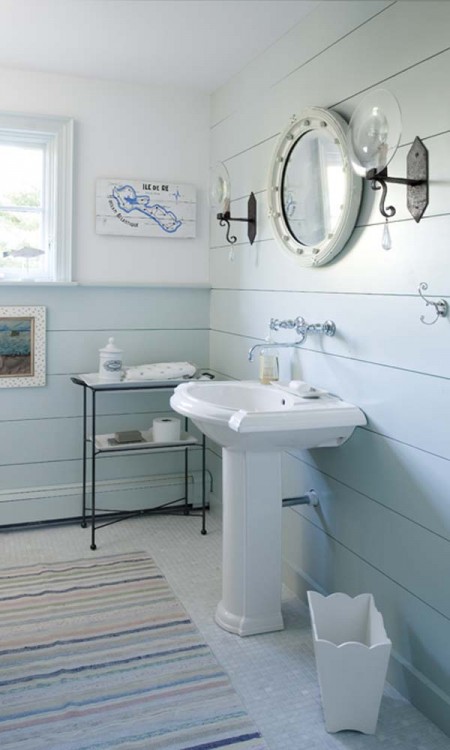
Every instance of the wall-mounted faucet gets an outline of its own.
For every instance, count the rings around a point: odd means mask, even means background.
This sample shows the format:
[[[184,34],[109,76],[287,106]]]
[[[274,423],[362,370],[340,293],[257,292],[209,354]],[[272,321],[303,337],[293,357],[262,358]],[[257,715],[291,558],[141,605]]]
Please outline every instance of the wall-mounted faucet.
[[[259,348],[295,348],[302,344],[306,339],[308,333],[321,333],[330,336],[334,336],[336,331],[336,324],[331,320],[327,320],[322,324],[308,324],[303,317],[299,316],[293,320],[280,320],[272,318],[269,325],[270,330],[277,331],[281,329],[291,330],[295,330],[300,339],[294,342],[265,342],[261,344],[257,344],[251,347],[248,353],[248,360],[253,361],[255,350]]]

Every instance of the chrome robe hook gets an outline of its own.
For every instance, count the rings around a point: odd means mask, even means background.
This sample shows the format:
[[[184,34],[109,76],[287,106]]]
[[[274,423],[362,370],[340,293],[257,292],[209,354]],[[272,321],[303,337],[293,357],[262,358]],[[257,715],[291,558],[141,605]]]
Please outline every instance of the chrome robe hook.
[[[428,299],[424,296],[422,292],[428,290],[428,284],[424,282],[421,282],[418,289],[419,294],[425,302],[427,306],[434,306],[435,308],[436,315],[434,319],[429,321],[425,320],[425,316],[421,314],[420,318],[421,322],[427,325],[432,325],[438,321],[439,317],[446,317],[448,312],[448,305],[445,300],[441,299],[436,302]]]

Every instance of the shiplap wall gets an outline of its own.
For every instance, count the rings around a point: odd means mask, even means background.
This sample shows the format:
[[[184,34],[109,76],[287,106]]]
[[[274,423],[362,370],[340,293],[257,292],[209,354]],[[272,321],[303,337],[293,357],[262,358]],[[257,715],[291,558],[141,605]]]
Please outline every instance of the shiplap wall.
[[[209,289],[162,288],[54,287],[6,287],[1,290],[2,305],[45,305],[47,312],[47,385],[41,388],[0,388],[0,526],[79,516],[81,508],[82,444],[82,389],[70,382],[70,376],[78,373],[95,372],[98,366],[98,351],[112,335],[123,352],[125,364],[162,361],[191,361],[201,367],[208,363],[208,335]],[[99,507],[128,509],[138,507],[147,507],[180,497],[182,493],[183,454],[174,452],[133,456],[109,454],[97,460]],[[98,431],[107,433],[127,429],[149,429],[154,419],[170,412],[169,401],[171,390],[153,393],[105,394],[97,397]],[[196,450],[190,452],[190,467],[194,472],[200,468],[200,456]]]
[[[424,712],[450,734],[450,606],[448,576],[450,560],[450,318],[431,326],[422,325],[419,316],[430,314],[416,292],[423,280],[434,297],[450,297],[450,101],[447,90],[450,77],[450,3],[444,2],[326,2],[213,96],[211,120],[211,162],[225,161],[232,179],[232,215],[243,215],[249,190],[258,197],[258,236],[252,248],[245,240],[245,227],[233,225],[239,240],[231,263],[222,230],[212,221],[210,254],[212,284],[210,366],[233,378],[257,377],[257,365],[247,362],[247,348],[265,337],[270,317],[289,318],[301,315],[314,324],[331,317],[338,327],[335,338],[312,337],[290,356],[291,375],[331,391],[360,406],[369,418],[367,428],[359,428],[342,448],[285,454],[284,495],[298,495],[314,486],[320,495],[320,509],[286,509],[284,535],[285,581],[303,597],[308,587],[324,591],[373,592],[394,645],[389,678]],[[365,92],[383,85],[397,96],[404,114],[401,146],[389,169],[391,174],[404,177],[406,153],[415,135],[421,136],[430,152],[430,205],[419,226],[407,214],[405,188],[391,185],[388,197],[398,210],[390,224],[393,246],[389,253],[381,249],[383,221],[377,209],[377,198],[366,184],[357,227],[343,252],[329,266],[305,270],[284,254],[274,240],[267,216],[266,185],[269,162],[279,134],[292,115],[311,105],[335,109],[348,119]],[[220,475],[219,451],[210,466]]]

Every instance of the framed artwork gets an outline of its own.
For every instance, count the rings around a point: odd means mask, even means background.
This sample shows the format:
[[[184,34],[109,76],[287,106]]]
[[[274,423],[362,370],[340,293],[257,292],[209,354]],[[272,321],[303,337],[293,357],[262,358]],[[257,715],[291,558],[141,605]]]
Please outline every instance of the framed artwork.
[[[45,318],[46,308],[42,306],[9,306],[0,308],[0,387],[17,387],[44,386],[46,373],[46,327]]]
[[[123,178],[121,179],[98,179],[96,187],[96,232],[102,234],[160,238],[194,238],[196,234],[196,193],[194,185],[190,185],[151,180],[131,180]]]

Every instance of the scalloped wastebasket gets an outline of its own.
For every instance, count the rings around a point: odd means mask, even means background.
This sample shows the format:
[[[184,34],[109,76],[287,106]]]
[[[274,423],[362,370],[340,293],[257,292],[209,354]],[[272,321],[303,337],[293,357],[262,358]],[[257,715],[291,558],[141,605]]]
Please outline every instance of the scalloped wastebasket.
[[[326,728],[329,733],[344,730],[355,730],[367,734],[375,733],[392,643],[386,634],[381,613],[376,608],[372,594],[361,594],[353,598],[343,593],[336,593],[326,597],[314,591],[307,591],[310,610],[315,656]]]

